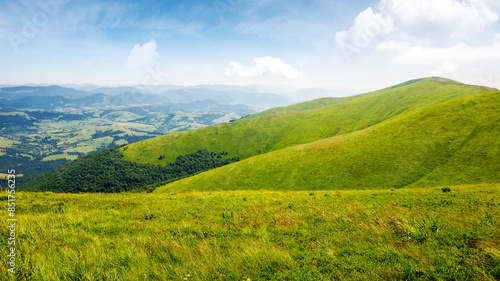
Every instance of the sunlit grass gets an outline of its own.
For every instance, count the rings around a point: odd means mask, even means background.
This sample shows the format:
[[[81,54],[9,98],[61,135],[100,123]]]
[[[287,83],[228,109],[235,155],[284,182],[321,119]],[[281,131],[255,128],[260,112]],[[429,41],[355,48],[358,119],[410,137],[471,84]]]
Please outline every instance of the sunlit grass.
[[[122,149],[126,160],[147,163],[164,165],[175,160],[177,156],[192,153],[200,149],[205,149],[216,152],[227,151],[230,157],[239,157],[245,159],[261,154],[278,150],[296,145],[303,144],[368,128],[395,117],[402,116],[420,109],[455,99],[495,91],[495,89],[462,84],[429,78],[413,83],[385,89],[353,97],[338,99],[320,99],[283,108],[277,108],[246,118],[229,123],[216,125],[188,132],[174,133],[132,144]],[[162,160],[158,160],[158,155],[165,155]]]
[[[498,116],[500,109],[500,91],[457,99],[432,106],[386,121],[374,126],[349,134],[337,136],[256,156],[157,188],[154,192],[173,192],[197,190],[249,190],[254,189],[291,190],[367,189],[435,186],[440,185],[498,181],[500,177],[500,120]]]
[[[200,192],[172,194],[77,194],[17,193],[18,243],[17,280],[186,280],[293,280],[498,280],[500,276],[500,184],[448,186],[449,190],[442,188],[351,191],[246,191]],[[7,229],[2,227],[0,243],[7,246]],[[0,274],[0,280],[15,280],[3,269]],[[0,262],[6,265],[6,255],[1,255]]]

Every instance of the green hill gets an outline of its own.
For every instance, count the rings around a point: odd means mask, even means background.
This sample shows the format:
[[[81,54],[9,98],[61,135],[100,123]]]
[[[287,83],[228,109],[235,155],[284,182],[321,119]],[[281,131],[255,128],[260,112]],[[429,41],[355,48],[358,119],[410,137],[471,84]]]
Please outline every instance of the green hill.
[[[255,156],[354,132],[366,129],[389,120],[394,120],[418,110],[454,99],[496,91],[491,88],[467,85],[440,78],[426,78],[409,81],[386,89],[351,97],[338,99],[321,99],[265,112],[260,116],[252,116],[232,122],[190,131],[170,134],[125,146],[118,151],[104,152],[82,158],[72,162],[23,186],[24,190],[34,191],[47,190],[61,192],[114,192],[149,189],[162,183],[189,176],[242,159],[248,159]],[[178,166],[177,161],[186,156],[195,158],[192,163],[180,163],[183,169],[172,171],[172,165]],[[372,184],[365,187],[386,183],[382,180],[366,179]],[[197,151],[205,151],[211,157],[197,156]],[[261,170],[265,176],[267,167],[255,168],[256,173]],[[352,158],[353,165],[362,165]],[[401,182],[395,182],[393,186],[402,186]],[[394,175],[390,170],[384,171],[388,175]],[[324,181],[329,182],[330,176],[326,175]],[[351,172],[357,174],[360,166]],[[333,187],[346,185],[340,182]],[[357,182],[364,187],[365,182]],[[368,142],[362,145],[375,145]],[[298,188],[290,185],[289,189]],[[417,138],[421,136],[408,135]],[[167,169],[162,169],[157,166],[162,166]],[[290,156],[284,155],[284,159]]]
[[[195,152],[199,149],[206,149],[210,151],[227,151],[230,157],[238,157],[242,159],[300,144],[308,143],[337,135],[341,135],[364,129],[400,115],[408,113],[414,110],[444,102],[456,98],[494,91],[495,89],[462,84],[449,80],[434,78],[428,78],[417,80],[413,80],[397,86],[357,96],[340,99],[322,99],[279,109],[280,113],[275,110],[268,111],[267,114],[254,118],[245,118],[234,122],[212,126],[192,131],[170,134],[130,145],[123,149],[124,159],[141,163],[148,163],[165,165],[175,160],[177,156]],[[164,155],[165,159],[159,160],[157,155]]]
[[[336,98],[321,98],[310,101],[300,103],[288,106],[272,108],[256,114],[246,117],[249,118],[255,118],[267,115],[284,113],[300,111],[316,109],[325,107],[336,104],[355,98],[355,96],[350,97]]]
[[[123,160],[123,155],[117,146],[76,160],[57,168],[22,186],[22,191],[44,191],[77,193],[82,192],[94,192],[114,193],[128,191],[143,191],[147,189],[151,190],[156,186],[170,182],[237,161],[237,158],[222,158],[227,153],[217,153],[200,150],[194,153],[176,157],[176,161],[165,166],[137,163]]]
[[[476,183],[500,180],[500,174],[500,103],[500,91],[457,99],[416,111],[412,113],[351,134],[333,137],[310,143],[296,146],[254,157],[158,188],[155,192],[177,192],[195,190],[246,190],[250,189],[287,190],[348,189],[361,189],[415,186],[432,186],[465,183]]]

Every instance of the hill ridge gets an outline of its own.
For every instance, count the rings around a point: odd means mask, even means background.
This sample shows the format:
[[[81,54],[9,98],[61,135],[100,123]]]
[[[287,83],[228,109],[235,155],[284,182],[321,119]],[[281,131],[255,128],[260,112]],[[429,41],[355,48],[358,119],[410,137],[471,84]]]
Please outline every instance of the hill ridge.
[[[346,141],[350,135],[358,135],[373,131],[368,129],[387,122],[397,120],[458,98],[473,97],[494,91],[492,88],[444,82],[427,79],[390,89],[376,91],[352,97],[341,101],[335,100],[327,100],[313,101],[288,108],[288,112],[272,113],[253,118],[248,117],[232,122],[184,132],[169,134],[119,148],[124,157],[119,161],[125,161],[123,166],[131,166],[126,163],[168,166],[180,156],[195,153],[200,150],[217,153],[224,152],[220,159],[250,159],[258,155],[267,155],[288,148],[325,140],[337,136],[337,140]],[[421,155],[414,155],[414,159],[407,160],[410,165],[406,172],[393,167],[394,171],[385,169],[383,177],[391,177],[395,174],[413,173],[418,170],[421,177],[423,172],[412,162],[419,163]],[[353,169],[342,172],[350,177],[357,175],[363,177],[367,169],[376,169],[375,165],[369,168],[352,162]],[[416,137],[402,127],[399,132],[407,138]],[[435,144],[423,143],[426,153],[430,153]],[[97,178],[101,174],[105,174],[109,171],[96,170],[92,172]],[[399,179],[393,178],[394,186],[402,185]],[[412,178],[404,177],[405,181],[418,181],[413,174]],[[114,167],[113,173],[120,173],[120,167]],[[65,177],[67,181],[72,181],[71,176],[59,175]],[[413,122],[425,124],[424,120],[417,120]],[[131,190],[126,184],[121,190]],[[290,158],[288,154],[277,161]],[[31,185],[36,190],[36,179]],[[368,146],[373,144],[363,142],[361,145]],[[325,174],[325,181],[332,177]],[[430,132],[425,132],[425,136],[432,136]],[[265,165],[258,169],[267,169]],[[52,188],[62,190],[59,186]],[[470,129],[470,125],[463,128]],[[104,157],[101,161],[108,161]],[[461,132],[459,127],[456,132]]]
[[[440,84],[434,81],[424,81],[387,90],[380,90],[352,97],[344,101],[321,107],[304,110],[294,110],[289,112],[273,113],[253,118],[244,118],[231,123],[208,127],[193,131],[163,136],[128,146],[128,150],[124,151],[125,159],[142,163],[151,163],[164,165],[179,155],[186,153],[191,153],[199,148],[203,148],[214,151],[227,151],[233,156],[243,159],[263,153],[302,143],[307,143],[312,141],[369,127],[398,115],[406,113],[415,109],[425,107],[458,97],[493,91],[496,89],[463,84]],[[154,160],[153,155],[162,154],[166,156],[163,162]],[[248,147],[244,148],[236,146],[234,142],[249,142]],[[232,143],[225,143],[224,138],[231,139]],[[237,134],[230,131],[240,130]],[[313,126],[318,130],[311,130]]]
[[[285,189],[290,186],[300,190],[319,189],[335,179],[352,178],[341,184],[335,183],[328,188],[338,189],[375,188],[425,186],[433,186],[459,183],[460,179],[456,177],[447,178],[448,182],[441,181],[435,184],[427,179],[439,169],[445,169],[457,156],[464,147],[476,141],[476,136],[481,132],[490,132],[484,129],[493,125],[497,132],[499,120],[488,118],[500,108],[500,91],[476,96],[456,99],[397,118],[360,131],[287,148],[266,154],[257,156],[215,170],[209,171],[159,188],[154,192],[179,192],[193,190],[204,191],[202,190],[265,189]],[[417,126],[424,136],[419,139],[401,140],[388,144],[373,138],[377,134],[379,139],[386,140],[387,136],[398,137],[398,132],[392,129],[406,130],[406,125]],[[498,149],[490,157],[490,162],[477,164],[477,159],[466,160],[478,167],[490,164],[493,168],[483,168],[483,173],[476,176],[481,176],[486,180],[500,180],[500,175],[489,172],[500,166]],[[333,168],[336,172],[349,174],[339,176],[320,171],[323,166],[334,165],[335,161],[343,161],[341,169]],[[386,148],[394,146],[395,151],[382,150],[378,147],[357,151],[352,147],[361,144],[379,145]],[[325,163],[325,154],[332,150],[337,154],[346,154],[341,157],[331,157]],[[428,123],[416,124],[408,124],[420,118],[426,118]],[[469,107],[465,113],[453,111],[465,105]],[[364,180],[371,176],[372,185],[363,185]],[[499,140],[490,144],[490,148],[500,145]],[[486,114],[478,110],[474,106],[487,110]],[[397,159],[399,153],[404,153],[405,157]],[[402,148],[400,142],[410,142]],[[289,181],[289,177],[296,177],[297,181]],[[317,174],[318,177],[307,175],[307,173]],[[405,147],[416,151],[404,151]],[[478,113],[470,117],[467,113]],[[438,123],[449,120],[457,123],[448,122]],[[493,105],[495,110],[487,108]],[[286,167],[281,170],[275,167]],[[323,164],[312,163],[319,161]],[[484,120],[488,124],[481,124]],[[378,149],[379,153],[372,153]],[[315,152],[313,156],[308,154]],[[372,156],[378,159],[368,158]],[[417,170],[414,166],[419,166]]]

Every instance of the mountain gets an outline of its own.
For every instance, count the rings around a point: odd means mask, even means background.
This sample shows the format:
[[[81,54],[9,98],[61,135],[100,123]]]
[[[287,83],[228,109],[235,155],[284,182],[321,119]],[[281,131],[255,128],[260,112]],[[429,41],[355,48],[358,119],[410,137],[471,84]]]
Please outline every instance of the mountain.
[[[39,109],[46,110],[67,107],[76,105],[72,100],[62,96],[30,96],[22,98],[13,100],[6,100],[0,101],[0,107],[2,104],[10,107],[26,109]]]
[[[18,99],[27,97],[38,96],[60,96],[64,97],[68,99],[72,99],[79,98],[91,95],[91,93],[85,91],[68,88],[55,85],[53,86],[42,86],[34,87],[28,86],[6,87],[0,89],[0,97],[7,99]]]
[[[158,95],[150,94],[146,94],[134,92],[125,92],[111,97],[111,102],[116,106],[144,105],[156,105],[171,102],[168,98]]]
[[[223,87],[218,87],[223,89],[216,90],[197,87],[188,87],[186,88],[171,90],[163,92],[161,95],[176,103],[187,103],[209,99],[217,101],[223,104],[245,104],[260,107],[267,108],[280,105],[289,104],[290,100],[284,96],[271,93],[250,92],[238,90],[224,90]]]
[[[303,103],[278,110],[271,110],[266,113],[241,119],[234,122],[200,129],[195,131],[183,132],[167,135],[130,145],[124,153],[125,159],[142,163],[164,164],[174,160],[177,156],[194,152],[198,149],[206,149],[210,151],[228,151],[230,155],[242,159],[300,144],[311,142],[330,137],[349,133],[369,127],[403,114],[425,107],[457,98],[496,90],[491,88],[459,84],[452,81],[448,82],[439,82],[429,78],[417,82],[381,90],[352,97],[338,99],[330,98]],[[165,155],[161,162],[156,159],[155,155]]]
[[[201,149],[212,152],[226,152],[222,158],[239,158],[241,162],[186,179],[180,183],[186,184],[186,188],[174,183],[158,190],[212,189],[216,186],[232,189],[237,188],[253,188],[251,175],[255,176],[255,186],[266,188],[263,184],[269,180],[257,174],[267,175],[274,185],[287,189],[344,188],[348,186],[357,188],[402,187],[416,182],[419,176],[429,175],[432,170],[444,167],[436,164],[452,160],[454,153],[462,152],[457,147],[474,135],[482,135],[486,132],[466,122],[482,122],[495,117],[497,89],[463,84],[440,78],[426,78],[406,82],[392,87],[352,97],[320,99],[284,108],[271,110],[255,116],[251,116],[229,123],[221,124],[191,131],[174,133],[128,145],[120,149],[124,161],[142,164],[167,166],[183,155],[190,155]],[[38,188],[40,182],[48,180],[43,177],[30,183],[31,190],[44,190]],[[305,183],[316,177],[320,183],[315,187]],[[320,168],[331,166],[332,161],[339,161],[338,169]],[[445,116],[433,118],[433,112],[444,112]],[[96,169],[91,171],[97,177],[104,172]],[[215,184],[207,174],[222,181]],[[463,106],[463,104],[477,104],[478,111],[474,106]],[[450,181],[457,181],[455,175],[450,175]],[[294,178],[305,180],[287,180],[287,176]],[[190,181],[196,182],[200,187],[192,186]],[[221,176],[218,171],[224,171],[227,176]],[[492,173],[491,179],[498,179],[496,174]],[[479,179],[484,180],[483,174],[478,174]],[[62,169],[60,177],[66,177]],[[123,173],[115,167],[114,172]],[[48,187],[61,190],[58,186]],[[303,173],[296,177],[293,173]],[[290,185],[286,187],[280,181]],[[275,170],[275,177],[270,175]],[[310,174],[309,178],[302,174]],[[368,162],[362,157],[368,157]],[[485,148],[492,148],[485,144]]]
[[[500,91],[456,99],[416,111],[350,134],[328,138],[314,142],[291,147],[251,158],[158,188],[156,192],[180,192],[194,190],[256,190],[260,189],[275,190],[368,189],[386,188],[419,187],[474,183],[492,182],[500,180],[500,118]]]
[[[114,95],[108,95],[101,93],[95,94],[75,100],[75,103],[79,105],[79,106],[97,108],[103,108],[123,106],[155,105],[169,102],[168,99],[158,95],[148,94],[144,94],[136,92],[124,92]]]
[[[309,100],[319,97],[344,96],[351,95],[355,92],[349,89],[339,90],[329,90],[318,88],[305,89],[297,91],[283,88],[254,85],[241,86],[221,85],[209,85],[187,86],[164,85],[152,86],[143,85],[138,86],[99,87],[92,85],[68,85],[64,87],[55,85],[51,86],[17,86],[0,88],[0,104],[4,107],[15,102],[11,102],[17,99],[15,103],[17,108],[42,109],[46,110],[58,108],[56,106],[50,108],[50,103],[41,103],[39,108],[34,107],[35,103],[23,104],[30,97],[52,97],[59,96],[74,101],[74,103],[68,102],[63,103],[71,109],[92,108],[107,108],[115,106],[134,106],[172,104],[191,104],[211,100],[223,105],[247,105],[255,111],[260,111],[279,106],[291,105],[299,101]],[[70,88],[70,86],[79,88],[78,89]]]
[[[86,107],[101,108],[105,107],[112,106],[111,97],[107,95],[100,93],[99,94],[95,94],[85,97],[74,100],[76,104],[82,107]]]

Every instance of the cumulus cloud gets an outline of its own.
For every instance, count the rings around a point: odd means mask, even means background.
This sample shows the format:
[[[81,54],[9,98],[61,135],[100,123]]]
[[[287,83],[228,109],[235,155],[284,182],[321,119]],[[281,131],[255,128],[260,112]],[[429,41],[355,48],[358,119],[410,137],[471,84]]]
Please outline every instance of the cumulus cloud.
[[[371,37],[380,34],[387,34],[394,29],[394,23],[392,18],[385,16],[380,13],[373,12],[373,8],[369,7],[358,15],[355,19],[353,24],[348,31],[343,31],[339,32],[337,36],[343,36],[352,37],[354,41],[355,39],[361,40],[365,37]],[[365,42],[357,42],[361,45]]]
[[[381,0],[377,6],[377,10],[393,18],[400,30],[406,31],[415,34],[421,35],[425,34],[430,35],[441,35],[445,33],[451,37],[462,36],[464,33],[482,30],[498,20],[500,16],[495,12],[493,2],[486,0],[415,0],[410,1],[392,0]]]
[[[225,75],[229,76],[252,77],[256,77],[273,74],[278,75],[282,77],[290,79],[294,79],[302,76],[302,72],[296,69],[290,65],[285,63],[279,58],[267,57],[260,57],[253,59],[253,66],[246,66],[236,62],[231,62],[231,68],[227,68],[225,71]]]
[[[157,44],[154,39],[142,45],[136,44],[131,51],[128,56],[124,63],[126,67],[131,68],[143,68],[152,67],[156,65],[159,57],[159,53],[157,51]]]
[[[431,74],[434,76],[443,76],[453,74],[458,70],[459,66],[457,63],[453,62],[446,62],[441,65],[440,65],[438,69],[431,71]]]
[[[405,38],[422,38],[436,40],[447,38],[454,41],[461,40],[476,32],[485,30],[499,19],[497,6],[490,0],[413,0],[409,1],[393,0],[380,0],[377,4],[366,9],[357,16],[349,29],[335,33],[335,41],[349,61],[353,54],[357,54],[370,45],[374,45],[376,41],[382,40],[387,36]]]
[[[394,22],[392,18],[381,14],[382,13],[375,13],[371,7],[369,7],[358,15],[355,19],[353,24],[349,30],[337,32],[335,36],[335,41],[348,61],[350,61],[352,55],[356,53],[360,53],[362,49],[371,44],[374,39],[380,35],[385,35],[394,30]]]
[[[500,33],[498,33],[494,35],[493,38],[493,42],[496,43],[500,43]]]
[[[411,45],[405,42],[387,41],[378,45],[378,49],[384,51],[388,51],[393,53],[392,62],[403,64],[412,63],[426,63],[440,61],[470,62],[489,61],[500,61],[500,43],[490,46],[481,46],[477,47],[462,43],[458,43],[450,47],[427,47],[420,45]]]

